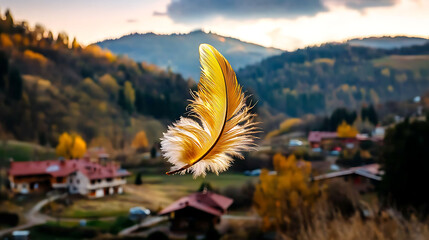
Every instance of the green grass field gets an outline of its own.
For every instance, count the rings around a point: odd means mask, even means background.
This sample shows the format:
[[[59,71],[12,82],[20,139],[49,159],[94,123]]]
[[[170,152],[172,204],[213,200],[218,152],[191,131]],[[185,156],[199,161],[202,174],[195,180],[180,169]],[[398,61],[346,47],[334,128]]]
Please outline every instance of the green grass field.
[[[130,220],[129,220],[127,216],[125,214],[124,216],[120,216],[118,217],[114,220],[108,220],[104,221],[98,220],[90,220],[86,222],[86,226],[85,227],[97,230],[106,233],[111,233],[115,234],[119,232],[121,230],[135,224],[136,223]],[[64,221],[56,222],[50,221],[45,224],[51,226],[58,226],[66,228],[69,228],[80,227],[80,222],[76,221]]]
[[[164,174],[142,174],[143,185],[133,185],[133,180],[132,176],[125,187],[125,194],[109,196],[99,199],[87,199],[83,198],[74,200],[73,204],[64,210],[61,215],[66,218],[97,218],[127,215],[130,208],[140,206],[156,211],[170,204],[176,200],[193,192],[197,191],[202,182],[209,182],[213,188],[222,192],[227,186],[236,186],[240,187],[249,181],[257,181],[258,177],[251,177],[236,173],[223,173],[218,176],[211,174],[207,175],[206,178],[201,178],[193,179],[192,175],[180,175],[168,176]]]
[[[167,186],[178,186],[185,187],[189,189],[189,191],[196,191],[201,184],[201,183],[206,182],[210,183],[215,189],[221,190],[226,187],[233,185],[238,186],[242,185],[248,181],[253,181],[258,178],[246,176],[240,173],[222,173],[218,176],[210,173],[205,178],[199,177],[195,179],[193,177],[191,174],[181,175],[174,175],[170,176],[165,174],[153,174],[143,175],[142,179],[144,183],[153,184],[157,184]]]
[[[0,140],[0,159],[2,160],[11,158],[15,161],[43,160],[52,159],[56,159],[55,151],[54,149],[45,147],[35,144],[26,142],[22,142],[13,140],[9,140],[6,142]],[[4,164],[6,163],[1,163]]]
[[[408,55],[404,56],[400,55],[393,55],[391,56],[373,60],[374,65],[378,67],[388,67],[401,70],[414,70],[425,69],[429,68],[429,55]]]

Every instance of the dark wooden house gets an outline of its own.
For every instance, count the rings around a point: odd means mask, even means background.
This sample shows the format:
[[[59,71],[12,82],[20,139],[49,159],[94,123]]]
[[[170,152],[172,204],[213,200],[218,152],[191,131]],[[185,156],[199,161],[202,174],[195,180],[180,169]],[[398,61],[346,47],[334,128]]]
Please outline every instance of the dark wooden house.
[[[316,181],[328,180],[340,178],[347,182],[351,183],[353,187],[361,193],[365,193],[367,192],[374,191],[376,187],[382,179],[382,176],[384,172],[380,169],[380,165],[375,163],[376,164],[371,164],[347,169],[320,175],[313,178]]]
[[[224,196],[209,192],[198,192],[182,198],[167,207],[160,212],[159,215],[168,216],[171,224],[170,229],[171,231],[182,232],[188,232],[203,233],[214,226],[216,224],[220,222],[220,217],[226,212],[228,207],[233,203],[233,200]]]

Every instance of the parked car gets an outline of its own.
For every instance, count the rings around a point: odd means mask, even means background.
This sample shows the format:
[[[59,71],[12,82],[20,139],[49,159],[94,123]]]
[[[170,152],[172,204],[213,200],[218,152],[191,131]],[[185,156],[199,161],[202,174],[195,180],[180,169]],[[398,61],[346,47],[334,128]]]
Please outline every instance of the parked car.
[[[144,219],[145,218],[151,214],[150,210],[142,207],[134,207],[129,210],[129,219],[133,221],[140,221]]]
[[[244,174],[247,176],[259,176],[261,172],[261,169],[256,169],[252,170],[248,170],[244,171]]]

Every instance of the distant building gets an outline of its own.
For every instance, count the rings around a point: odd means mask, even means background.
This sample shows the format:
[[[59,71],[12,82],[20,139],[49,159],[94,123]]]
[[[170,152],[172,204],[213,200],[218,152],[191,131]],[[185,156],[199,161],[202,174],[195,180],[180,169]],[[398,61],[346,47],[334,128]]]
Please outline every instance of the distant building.
[[[227,209],[233,202],[233,200],[224,196],[209,192],[198,192],[182,198],[173,203],[161,211],[159,215],[169,216],[169,219],[171,223],[170,227],[171,231],[186,232],[205,232],[219,222],[222,215],[226,213]]]
[[[323,148],[323,146],[330,145],[332,145],[332,141],[338,139],[338,135],[337,132],[333,132],[315,131],[311,131],[308,136],[308,141],[312,149],[313,148]]]
[[[375,186],[381,181],[383,173],[380,169],[380,165],[375,163],[376,164],[371,164],[358,167],[355,167],[339,171],[329,173],[320,175],[313,178],[315,181],[335,179],[336,178],[340,178],[347,182],[351,183],[359,192],[366,192],[374,190]]]
[[[96,198],[123,192],[123,185],[127,183],[125,177],[129,175],[129,172],[120,168],[120,166],[112,162],[103,164],[92,162],[88,159],[75,159],[71,160],[54,160],[40,161],[12,162],[8,174],[11,188],[13,192],[22,194],[47,191],[53,189],[68,192],[72,194],[79,194],[87,196],[91,198]]]

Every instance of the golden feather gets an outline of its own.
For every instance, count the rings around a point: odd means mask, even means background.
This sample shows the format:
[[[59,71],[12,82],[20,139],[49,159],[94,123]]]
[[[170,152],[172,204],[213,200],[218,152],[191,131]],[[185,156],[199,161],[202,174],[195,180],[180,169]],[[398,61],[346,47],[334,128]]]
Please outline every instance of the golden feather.
[[[169,174],[189,172],[193,172],[195,178],[200,175],[205,176],[207,170],[217,173],[224,171],[228,168],[235,157],[244,158],[240,152],[250,150],[255,147],[253,142],[254,138],[252,134],[256,132],[256,124],[253,120],[254,115],[249,112],[251,107],[245,105],[246,98],[242,92],[242,88],[237,81],[235,73],[226,59],[213,47],[207,44],[201,44],[199,48],[201,68],[201,76],[197,92],[192,93],[193,99],[189,105],[190,117],[198,119],[200,123],[191,118],[182,117],[168,129],[161,140],[161,149],[164,155],[173,166]]]

